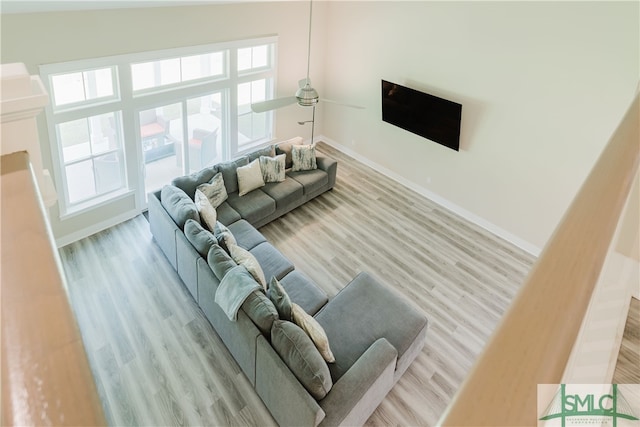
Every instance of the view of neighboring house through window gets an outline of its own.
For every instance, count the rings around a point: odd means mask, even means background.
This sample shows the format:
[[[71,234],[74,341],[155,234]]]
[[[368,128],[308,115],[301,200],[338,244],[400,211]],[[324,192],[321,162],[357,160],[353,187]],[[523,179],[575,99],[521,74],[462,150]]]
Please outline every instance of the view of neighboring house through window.
[[[140,209],[146,207],[146,193],[159,189],[177,176],[195,172],[209,165],[229,159],[256,146],[269,142],[273,136],[273,113],[252,113],[250,104],[273,98],[274,90],[276,37],[143,53],[41,66],[41,74],[51,93],[51,105],[46,109],[55,181],[60,197],[60,216],[82,211],[135,191]]]

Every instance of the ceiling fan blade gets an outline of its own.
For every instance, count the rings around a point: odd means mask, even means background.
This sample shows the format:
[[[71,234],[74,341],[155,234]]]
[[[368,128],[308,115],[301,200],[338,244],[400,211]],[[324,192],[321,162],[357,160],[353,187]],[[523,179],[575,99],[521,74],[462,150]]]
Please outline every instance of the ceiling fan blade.
[[[320,101],[334,104],[348,107],[358,109],[365,109],[365,107],[357,105],[352,104],[348,104],[332,100],[326,99],[321,98]]]
[[[253,112],[259,113],[268,111],[284,107],[293,104],[297,102],[297,98],[295,96],[289,97],[279,98],[251,104],[251,108]]]

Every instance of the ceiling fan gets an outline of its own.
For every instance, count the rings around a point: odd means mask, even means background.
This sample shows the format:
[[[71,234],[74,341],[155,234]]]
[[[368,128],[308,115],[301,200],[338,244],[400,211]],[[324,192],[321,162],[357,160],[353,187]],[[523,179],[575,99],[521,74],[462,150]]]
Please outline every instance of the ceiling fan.
[[[259,113],[281,108],[296,103],[304,107],[313,106],[313,117],[315,117],[315,106],[320,101],[327,102],[354,108],[363,109],[364,107],[342,103],[335,101],[324,99],[320,99],[318,93],[311,85],[311,81],[309,77],[310,61],[311,36],[312,14],[312,0],[310,0],[309,27],[308,47],[307,68],[307,74],[306,78],[302,79],[297,83],[299,87],[294,96],[278,98],[257,103],[251,104],[252,111]],[[310,121],[300,122],[297,123],[302,124],[310,122],[313,123],[314,119]]]

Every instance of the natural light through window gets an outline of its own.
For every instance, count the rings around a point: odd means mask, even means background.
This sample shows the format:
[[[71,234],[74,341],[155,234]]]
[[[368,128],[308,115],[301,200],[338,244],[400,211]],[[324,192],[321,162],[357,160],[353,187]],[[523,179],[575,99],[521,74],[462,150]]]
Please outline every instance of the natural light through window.
[[[102,98],[114,96],[113,68],[104,68],[96,70],[55,75],[51,78],[55,106],[62,106]]]
[[[257,39],[132,54],[41,66],[41,74],[53,96],[53,104],[46,108],[55,183],[63,197],[59,198],[61,217],[78,213],[117,198],[135,194],[138,206],[145,206],[148,193],[159,189],[176,177],[198,171],[207,166],[230,159],[251,148],[272,141],[275,115],[271,112],[253,113],[250,104],[273,98],[274,93],[276,36]]]

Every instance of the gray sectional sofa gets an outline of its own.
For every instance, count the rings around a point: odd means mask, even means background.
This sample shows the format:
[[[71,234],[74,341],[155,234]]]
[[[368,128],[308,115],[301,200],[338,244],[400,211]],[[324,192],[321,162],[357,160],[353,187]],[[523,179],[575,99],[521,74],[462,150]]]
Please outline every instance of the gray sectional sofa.
[[[332,188],[336,181],[337,163],[330,158],[317,156],[317,169],[297,172],[287,171],[284,182],[268,184],[243,196],[238,195],[236,168],[266,153],[268,147],[237,159],[205,169],[196,174],[175,179],[171,185],[182,190],[189,198],[182,197],[180,212],[193,212],[190,206],[197,186],[208,181],[219,171],[223,174],[228,200],[217,208],[218,219],[233,235],[239,246],[247,250],[257,259],[268,281],[275,276],[291,299],[323,327],[335,358],[335,363],[308,363],[291,354],[306,343],[286,340],[294,326],[280,319],[277,311],[263,292],[256,290],[243,304],[232,322],[215,301],[216,292],[228,269],[229,262],[214,238],[208,246],[192,213],[181,217],[167,199],[177,190],[173,188],[149,194],[149,223],[154,238],[278,424],[296,426],[337,425],[362,425],[423,348],[427,319],[404,300],[368,274],[361,273],[330,301],[321,288],[301,272],[256,229]]]

